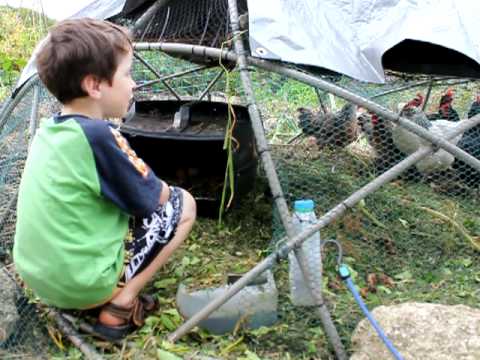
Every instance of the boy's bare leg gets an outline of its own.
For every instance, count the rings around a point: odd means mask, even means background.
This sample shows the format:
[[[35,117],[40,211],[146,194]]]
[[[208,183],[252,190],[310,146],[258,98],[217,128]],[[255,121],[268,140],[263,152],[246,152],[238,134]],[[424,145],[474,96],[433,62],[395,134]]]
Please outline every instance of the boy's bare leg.
[[[110,302],[120,306],[127,307],[131,305],[140,292],[145,286],[154,276],[159,269],[165,264],[171,255],[184,241],[188,236],[194,223],[196,216],[196,206],[195,201],[191,195],[182,189],[183,199],[183,209],[180,221],[177,227],[175,235],[170,241],[159,253],[156,257],[144,270],[127,282],[125,286],[117,292]],[[106,325],[121,325],[124,321],[113,316],[109,312],[101,311],[99,318],[100,322]]]

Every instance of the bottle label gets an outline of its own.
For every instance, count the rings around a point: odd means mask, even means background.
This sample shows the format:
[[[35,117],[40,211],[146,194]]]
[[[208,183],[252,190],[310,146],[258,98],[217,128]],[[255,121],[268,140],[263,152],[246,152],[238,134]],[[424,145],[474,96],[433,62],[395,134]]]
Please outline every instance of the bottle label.
[[[299,213],[295,212],[294,215],[297,220],[302,223],[312,224],[316,222],[317,219],[316,218],[314,214],[310,212],[311,213]]]

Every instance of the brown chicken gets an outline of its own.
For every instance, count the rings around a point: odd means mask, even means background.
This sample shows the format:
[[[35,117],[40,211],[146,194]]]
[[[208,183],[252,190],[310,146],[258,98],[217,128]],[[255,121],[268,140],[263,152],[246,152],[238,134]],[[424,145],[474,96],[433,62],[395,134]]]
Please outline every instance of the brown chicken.
[[[304,134],[315,137],[317,146],[320,150],[327,146],[334,147],[345,147],[357,139],[360,133],[360,130],[357,121],[357,106],[351,103],[347,103],[338,113],[316,113],[309,109],[303,108],[299,108],[298,124]]]

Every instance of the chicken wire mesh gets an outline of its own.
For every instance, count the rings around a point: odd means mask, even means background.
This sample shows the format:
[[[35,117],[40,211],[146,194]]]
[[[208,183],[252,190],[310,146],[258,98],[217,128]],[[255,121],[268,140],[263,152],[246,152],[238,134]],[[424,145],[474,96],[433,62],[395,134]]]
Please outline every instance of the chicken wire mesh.
[[[53,112],[54,103],[52,99],[36,80],[32,80],[19,93],[18,97],[7,100],[3,108],[2,117],[0,121],[0,200],[0,272],[1,283],[0,300],[0,358],[5,359],[28,359],[47,358],[52,344],[47,333],[46,321],[30,297],[26,295],[16,275],[12,262],[12,251],[16,217],[15,214],[17,193],[21,175],[26,158],[31,129],[30,121]]]
[[[478,306],[479,294],[474,274],[478,272],[477,262],[479,246],[478,197],[479,186],[477,170],[454,158],[436,154],[409,169],[346,212],[343,216],[319,231],[323,240],[338,240],[344,249],[344,262],[354,270],[354,278],[369,307],[393,304],[404,301],[417,301]],[[311,199],[315,200],[317,217],[321,216],[423,145],[412,133],[399,134],[394,124],[351,104],[290,79],[278,81],[280,88],[289,90],[276,92],[276,105],[270,106],[268,101],[263,101],[265,87],[255,87],[271,144],[272,153],[286,199],[291,210],[296,199]],[[473,117],[477,108],[478,82],[442,79],[430,89],[430,98],[424,110],[428,122],[424,126],[444,137],[460,121]],[[422,101],[417,105],[418,99],[429,92],[429,81],[391,76],[388,83],[380,86],[360,83],[344,77],[334,79],[335,83],[355,93],[371,99],[397,113],[407,113],[406,109],[415,103],[413,115],[422,117]],[[341,294],[345,291],[336,272],[338,251],[335,247],[325,246],[323,288],[339,333],[346,343],[356,324],[363,316],[352,301]],[[478,159],[478,125],[454,139],[454,143]],[[286,233],[277,216],[274,225],[274,239],[281,239]],[[453,97],[449,113],[459,115],[448,118],[442,107],[446,96]],[[295,309],[295,315],[315,323],[308,309]]]
[[[478,203],[479,171],[439,150],[416,165],[348,211],[342,218],[321,230],[321,239],[337,239],[344,248],[344,261],[352,268],[354,276],[369,306],[415,300],[478,306],[478,241],[480,230]],[[270,148],[288,206],[292,210],[295,199],[314,199],[317,218],[373,179],[391,168],[425,143],[379,116],[337,97],[282,75],[251,68],[250,73]],[[446,136],[454,124],[472,117],[477,110],[476,97],[480,89],[478,82],[467,79],[436,78],[390,73],[386,85],[375,85],[358,82],[344,76],[324,75],[320,77],[406,116],[440,136]],[[193,58],[200,65],[155,51],[138,51],[133,72],[134,78],[141,87],[135,95],[137,101],[171,99],[215,101],[246,104],[237,68],[217,66],[219,62]],[[332,353],[317,315],[309,308],[292,306],[288,277],[288,260],[274,268],[278,297],[278,322],[273,331],[258,335],[246,332],[248,346],[266,358],[280,358],[285,351],[296,357],[331,357]],[[137,40],[177,42],[221,47],[229,35],[227,9],[225,1],[194,2],[179,1],[158,10],[156,16],[137,33]],[[23,95],[4,124],[0,118],[0,180],[2,204],[11,204],[0,208],[0,247],[4,264],[11,264],[11,251],[15,217],[14,201],[28,142],[28,131],[33,105],[33,89]],[[351,332],[362,316],[340,283],[335,271],[337,254],[332,247],[324,246],[324,274],[321,285],[342,340],[348,345]],[[12,330],[4,343],[10,357],[29,357],[28,352],[45,355],[47,348],[35,340],[33,348],[18,347],[34,338],[27,330]],[[45,325],[31,304],[26,305],[12,297],[18,317],[41,335]],[[475,157],[480,157],[480,132],[477,125],[451,141]],[[37,117],[48,116],[59,106],[42,88]],[[274,209],[271,252],[286,233]],[[163,76],[188,73],[146,86],[157,77],[145,62]],[[141,17],[140,11],[121,21],[131,25]],[[241,293],[237,300],[240,307],[250,301]],[[18,287],[10,276],[9,281],[17,294]]]

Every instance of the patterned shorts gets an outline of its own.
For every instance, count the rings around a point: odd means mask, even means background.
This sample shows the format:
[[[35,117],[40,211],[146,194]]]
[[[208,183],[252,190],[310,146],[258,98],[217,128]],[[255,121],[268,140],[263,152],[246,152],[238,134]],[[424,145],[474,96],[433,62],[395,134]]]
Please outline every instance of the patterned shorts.
[[[170,195],[168,201],[163,205],[159,205],[157,209],[150,215],[144,218],[133,218],[131,224],[129,234],[125,242],[125,264],[124,273],[119,282],[119,286],[128,281],[147,267],[163,248],[174,237],[182,213],[183,203],[183,196],[180,188],[174,187],[170,187]]]

